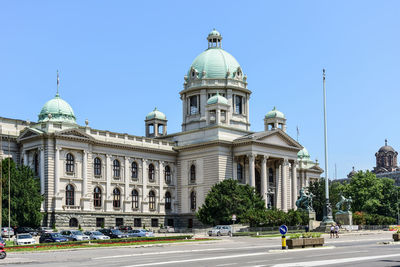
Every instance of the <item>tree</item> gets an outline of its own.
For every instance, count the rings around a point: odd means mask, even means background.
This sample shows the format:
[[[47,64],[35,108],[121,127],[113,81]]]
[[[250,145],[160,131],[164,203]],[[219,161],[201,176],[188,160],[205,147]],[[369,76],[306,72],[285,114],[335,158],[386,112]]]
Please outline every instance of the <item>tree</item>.
[[[8,172],[10,167],[10,191],[11,197],[10,208],[10,225],[15,226],[28,226],[35,227],[39,226],[42,218],[42,215],[40,209],[42,198],[40,194],[40,183],[39,179],[34,177],[33,171],[29,167],[22,165],[17,165],[10,159],[4,159],[2,163],[2,173],[3,177],[2,184],[2,225],[8,225],[8,208],[9,204],[8,183]]]
[[[320,222],[323,218],[323,211],[325,204],[325,179],[322,178],[317,181],[314,182],[310,182],[308,189],[310,193],[314,194],[313,201],[313,208],[316,213],[316,219]]]
[[[257,223],[262,215],[259,213],[265,210],[265,203],[259,194],[255,192],[255,188],[248,185],[241,185],[236,180],[228,179],[214,185],[207,195],[204,204],[199,209],[196,215],[199,220],[204,224],[209,225],[226,224],[230,224],[234,213],[237,217],[237,222],[248,222],[252,224]]]

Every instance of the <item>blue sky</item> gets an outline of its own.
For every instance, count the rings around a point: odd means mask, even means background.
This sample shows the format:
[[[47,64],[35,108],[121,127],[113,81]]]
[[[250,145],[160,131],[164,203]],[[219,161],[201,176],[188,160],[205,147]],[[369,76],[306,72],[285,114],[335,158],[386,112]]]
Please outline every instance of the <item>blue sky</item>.
[[[73,108],[80,125],[88,118],[91,127],[144,136],[144,117],[156,106],[168,116],[168,133],[179,132],[182,119],[179,92],[183,87],[183,78],[195,57],[207,48],[206,35],[215,27],[223,36],[223,48],[235,57],[248,77],[249,89],[253,92],[250,102],[251,130],[263,131],[263,116],[275,106],[286,115],[289,134],[296,139],[296,125],[300,130],[299,142],[308,149],[313,159],[318,158],[324,168],[323,144],[322,67],[327,70],[329,162],[330,177],[334,177],[336,163],[338,178],[344,177],[354,165],[357,169],[372,169],[375,165],[375,153],[384,143],[385,137],[396,150],[400,150],[399,91],[400,54],[399,19],[400,2],[396,1],[158,1],[0,1],[0,8],[0,116],[35,121],[44,103],[56,94],[56,69],[60,71],[60,94]]]

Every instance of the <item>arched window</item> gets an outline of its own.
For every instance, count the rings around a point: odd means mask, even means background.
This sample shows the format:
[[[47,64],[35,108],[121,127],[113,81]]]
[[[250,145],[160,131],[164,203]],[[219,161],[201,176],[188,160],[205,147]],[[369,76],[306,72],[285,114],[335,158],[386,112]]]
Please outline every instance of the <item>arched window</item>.
[[[120,178],[120,163],[116,158],[113,162],[113,172],[114,178]]]
[[[148,175],[149,181],[154,181],[155,173],[155,169],[153,164],[149,164],[149,171]]]
[[[78,220],[75,218],[71,218],[69,221],[69,227],[78,227]]]
[[[242,181],[243,179],[243,165],[240,163],[238,163],[237,166],[237,179],[238,181]]]
[[[95,187],[94,192],[94,207],[101,207],[102,203],[102,194],[101,194],[102,192],[100,188],[99,187]]]
[[[101,174],[101,159],[97,157],[94,160],[94,175],[96,176],[100,176]]]
[[[69,152],[66,156],[66,172],[69,173],[73,173],[74,171],[74,156],[70,153]]]
[[[196,168],[194,164],[192,164],[190,168],[190,181],[191,183],[195,183],[196,181]]]
[[[192,191],[190,197],[190,204],[191,210],[196,210],[196,195],[195,191]]]
[[[156,200],[155,199],[155,195],[154,191],[150,191],[149,194],[149,209],[151,210],[155,210],[155,204]]]
[[[113,207],[116,208],[120,208],[121,204],[120,199],[121,194],[119,189],[117,188],[116,187],[113,191]]]
[[[138,191],[134,189],[133,191],[132,189],[132,208],[134,209],[138,209],[139,207],[139,195]]]
[[[74,204],[74,187],[70,184],[69,183],[66,187],[66,192],[65,190],[66,198],[66,205],[69,206],[73,206]]]
[[[38,153],[35,153],[34,156],[34,174],[37,175],[39,174],[39,164]],[[28,164],[28,162],[27,162],[23,164]]]
[[[171,196],[170,192],[166,192],[165,197],[165,209],[167,210],[171,210]]]
[[[172,183],[171,182],[171,170],[169,166],[167,166],[169,165],[165,166],[165,182],[168,184]]]
[[[137,162],[132,162],[131,168],[132,166],[131,174],[131,178],[136,179],[138,178],[138,167]]]
[[[269,168],[268,180],[269,184],[273,184],[274,183],[274,179],[273,170],[272,168]]]

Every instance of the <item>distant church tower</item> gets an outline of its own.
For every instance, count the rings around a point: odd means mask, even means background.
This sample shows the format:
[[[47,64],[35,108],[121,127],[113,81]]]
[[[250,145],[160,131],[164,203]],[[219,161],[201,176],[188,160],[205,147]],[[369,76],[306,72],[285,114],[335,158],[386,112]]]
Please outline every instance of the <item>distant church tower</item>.
[[[387,145],[387,139],[385,139],[385,146],[382,146],[376,154],[375,153],[376,159],[376,167],[374,168],[374,172],[377,173],[382,173],[389,172],[398,171],[399,169],[397,165],[397,158],[398,152],[393,149],[392,147]]]

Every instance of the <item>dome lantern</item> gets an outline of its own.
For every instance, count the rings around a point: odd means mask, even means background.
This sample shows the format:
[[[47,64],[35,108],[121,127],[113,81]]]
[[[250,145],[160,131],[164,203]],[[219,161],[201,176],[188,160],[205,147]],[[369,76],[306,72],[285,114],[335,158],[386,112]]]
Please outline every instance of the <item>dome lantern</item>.
[[[146,137],[154,137],[163,136],[167,134],[167,120],[166,115],[155,107],[153,111],[147,114],[145,121],[146,135]]]
[[[208,41],[208,48],[217,47],[221,48],[222,46],[222,42],[221,44],[222,38],[222,37],[220,33],[214,28],[208,35],[207,39]]]

